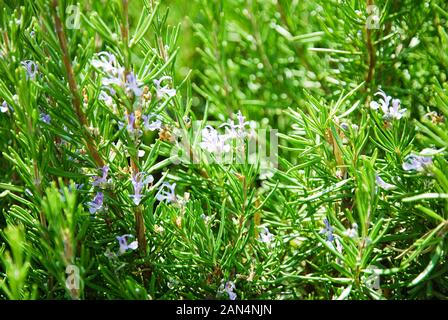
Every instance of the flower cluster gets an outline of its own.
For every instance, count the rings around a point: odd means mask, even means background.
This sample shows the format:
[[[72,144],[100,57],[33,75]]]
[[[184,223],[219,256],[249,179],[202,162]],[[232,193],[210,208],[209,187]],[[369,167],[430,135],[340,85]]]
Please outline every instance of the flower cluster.
[[[231,150],[231,146],[230,141],[233,139],[242,139],[252,134],[252,132],[248,132],[247,127],[250,127],[250,123],[245,121],[245,117],[239,111],[236,115],[238,122],[236,125],[234,120],[230,120],[227,122],[219,126],[219,128],[225,127],[225,133],[221,134],[214,128],[208,124],[202,131],[202,141],[199,146],[210,153],[220,154],[229,152]]]
[[[126,73],[124,68],[118,62],[115,56],[111,53],[105,51],[98,53],[97,58],[92,60],[92,65],[96,68],[102,71],[104,75],[101,82],[103,87],[107,89],[111,95],[116,95],[116,87],[123,89],[126,94],[132,94],[136,97],[140,97],[142,95],[143,91],[141,84],[132,71]],[[100,95],[102,100],[106,102],[106,104],[111,104],[112,100],[104,91]]]
[[[403,116],[406,113],[407,109],[400,109],[400,99],[392,99],[392,97],[387,95],[384,91],[380,90],[375,94],[381,96],[379,102],[373,101],[370,103],[370,107],[374,110],[380,109],[384,114],[383,119],[387,121],[396,120],[400,120]]]

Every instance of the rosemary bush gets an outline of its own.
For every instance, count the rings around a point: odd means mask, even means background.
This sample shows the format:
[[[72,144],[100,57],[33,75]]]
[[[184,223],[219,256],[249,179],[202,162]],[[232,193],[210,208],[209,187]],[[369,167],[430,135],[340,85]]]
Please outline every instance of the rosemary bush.
[[[448,157],[448,86],[446,81],[448,64],[448,3],[443,0],[324,0],[308,1],[286,0],[164,1],[148,0],[54,0],[16,1],[0,0],[0,299],[448,299]]]

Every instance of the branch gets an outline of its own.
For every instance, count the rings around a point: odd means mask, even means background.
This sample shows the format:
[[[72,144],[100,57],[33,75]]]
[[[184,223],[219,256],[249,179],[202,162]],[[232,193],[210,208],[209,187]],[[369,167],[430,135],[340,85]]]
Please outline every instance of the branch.
[[[62,53],[62,57],[66,72],[72,99],[72,104],[75,112],[82,127],[82,131],[89,153],[98,167],[104,167],[104,162],[98,151],[94,140],[90,133],[87,129],[88,125],[87,119],[81,108],[81,99],[78,90],[78,88],[71,63],[71,60],[68,49],[66,35],[65,35],[62,23],[58,15],[57,10],[59,5],[58,0],[53,0],[52,4],[54,11],[54,16],[55,26],[61,49]]]

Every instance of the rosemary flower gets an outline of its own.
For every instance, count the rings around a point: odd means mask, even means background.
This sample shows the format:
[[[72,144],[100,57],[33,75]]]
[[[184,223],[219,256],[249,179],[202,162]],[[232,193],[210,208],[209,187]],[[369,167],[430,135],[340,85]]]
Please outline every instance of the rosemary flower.
[[[34,61],[30,60],[26,60],[21,62],[21,65],[25,67],[26,71],[26,79],[29,80],[29,79],[33,80],[35,79],[38,72],[38,67],[36,63]]]
[[[156,196],[157,200],[162,202],[162,201],[166,200],[167,203],[176,202],[177,200],[175,192],[176,183],[171,184],[167,182],[164,182],[161,186]],[[167,187],[168,191],[165,190]]]
[[[129,234],[124,234],[126,235],[118,236],[116,238],[119,243],[119,254],[123,254],[128,250],[134,250],[138,248],[138,242],[136,241],[134,241],[128,244],[128,239],[130,238],[134,238],[134,236]]]
[[[103,209],[103,202],[104,196],[102,192],[97,192],[97,193],[92,201],[88,202],[89,210],[90,213],[93,214]]]

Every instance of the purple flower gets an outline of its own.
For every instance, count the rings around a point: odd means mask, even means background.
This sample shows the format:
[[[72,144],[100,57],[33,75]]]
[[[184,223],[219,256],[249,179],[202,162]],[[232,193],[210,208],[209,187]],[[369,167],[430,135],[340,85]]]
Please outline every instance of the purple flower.
[[[154,79],[154,81],[153,81],[156,87],[156,95],[158,100],[162,99],[164,96],[168,96],[170,98],[176,95],[176,91],[175,89],[171,89],[166,85],[162,87],[161,84],[163,81],[167,80],[171,80],[171,77],[169,76],[164,76],[159,79],[160,80]]]
[[[324,234],[327,238],[327,242],[333,242],[335,238],[333,233],[334,229],[333,228],[330,224],[327,218],[325,218],[324,221],[325,226],[320,232],[320,234]]]
[[[175,192],[176,183],[171,184],[166,182],[161,185],[161,186],[158,193],[157,192],[156,198],[158,201],[162,201],[166,200],[167,203],[173,202],[177,202],[177,200]],[[168,189],[168,191],[165,190],[165,187],[169,188]]]
[[[36,76],[38,71],[38,67],[36,63],[33,61],[31,60],[21,61],[21,65],[25,67],[26,71],[26,79],[29,80],[29,79],[34,80]]]
[[[51,120],[51,116],[49,114],[41,113],[40,116],[41,121],[47,124],[50,124]]]
[[[162,121],[161,123],[161,121],[157,119],[154,121],[150,122],[150,119],[156,117],[156,115],[154,114],[149,114],[148,116],[144,115],[142,115],[144,129],[147,130],[153,131],[157,130],[161,130]]]
[[[93,200],[89,202],[88,201],[89,211],[92,214],[94,214],[100,210],[104,209],[103,208],[103,202],[104,196],[102,192],[97,192],[97,193]]]
[[[133,200],[135,205],[139,205],[142,197],[141,192],[144,187],[154,181],[153,175],[149,175],[145,177],[145,173],[144,172],[140,172],[131,177],[131,182],[133,186],[134,190],[134,194],[130,195]]]
[[[108,182],[107,179],[109,168],[106,164],[105,166],[103,166],[101,170],[102,170],[102,175],[101,177],[97,176],[94,176],[93,179],[94,180],[92,184],[94,186],[100,186],[105,184]]]
[[[126,235],[118,236],[116,238],[119,243],[119,254],[123,254],[128,250],[134,250],[138,248],[138,242],[136,241],[134,241],[128,244],[128,239],[130,238],[134,238],[134,236],[129,234],[124,234]]]
[[[378,186],[385,190],[390,190],[396,188],[396,186],[392,184],[390,184],[386,182],[377,174],[376,177],[376,182]]]
[[[433,164],[433,157],[430,155],[435,151],[431,149],[423,149],[419,156],[418,154],[412,153],[408,156],[406,157],[404,162],[402,166],[405,171],[413,171],[413,170],[421,172]]]

